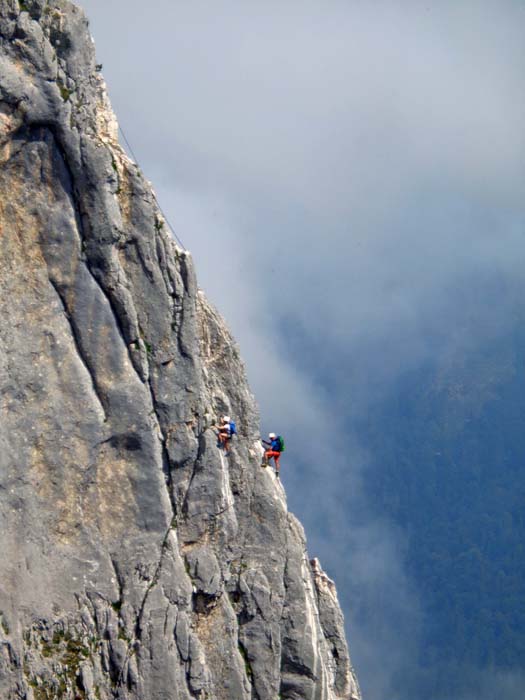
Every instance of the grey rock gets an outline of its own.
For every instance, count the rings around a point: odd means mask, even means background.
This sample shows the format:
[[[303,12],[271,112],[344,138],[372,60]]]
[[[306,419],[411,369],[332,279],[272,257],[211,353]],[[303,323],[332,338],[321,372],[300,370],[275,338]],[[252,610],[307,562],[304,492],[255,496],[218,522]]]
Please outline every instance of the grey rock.
[[[222,585],[220,568],[215,555],[208,547],[199,547],[192,550],[187,554],[186,559],[188,563],[188,572],[192,579],[196,592],[214,599],[220,596],[222,592]]]
[[[315,560],[308,560],[303,529],[287,509],[284,489],[269,470],[260,469],[259,415],[235,344],[224,323],[197,286],[191,254],[177,246],[169,234],[149,185],[119,145],[116,119],[111,110],[83,11],[67,0],[0,0],[0,552],[0,697],[11,700],[55,698],[150,700],[311,698],[321,700],[361,698],[349,657],[335,588]],[[213,424],[225,411],[236,417],[239,430],[228,459],[217,448]]]

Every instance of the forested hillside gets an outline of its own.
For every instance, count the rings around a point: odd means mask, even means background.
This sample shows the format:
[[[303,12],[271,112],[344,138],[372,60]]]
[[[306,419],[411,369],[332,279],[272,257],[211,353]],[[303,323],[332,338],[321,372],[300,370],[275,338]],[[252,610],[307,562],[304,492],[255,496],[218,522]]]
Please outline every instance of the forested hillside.
[[[402,376],[388,395],[358,427],[371,452],[372,463],[366,482],[371,504],[398,524],[408,537],[408,569],[420,592],[424,613],[418,692],[425,688],[428,700],[443,697],[443,673],[449,680],[450,697],[457,697],[463,686],[474,687],[465,669],[518,669],[525,657],[525,543],[525,325],[520,318],[504,336],[436,361]]]

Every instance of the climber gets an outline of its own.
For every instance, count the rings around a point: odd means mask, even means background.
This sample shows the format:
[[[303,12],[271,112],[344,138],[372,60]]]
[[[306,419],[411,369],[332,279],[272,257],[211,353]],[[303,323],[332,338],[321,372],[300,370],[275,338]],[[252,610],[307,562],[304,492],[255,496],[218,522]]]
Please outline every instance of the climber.
[[[229,415],[222,418],[222,422],[219,426],[215,426],[218,430],[218,446],[223,448],[226,455],[228,452],[228,444],[231,438],[230,419]]]
[[[283,437],[275,435],[272,431],[268,436],[271,441],[262,440],[263,444],[270,448],[265,451],[262,466],[267,467],[272,457],[274,459],[276,476],[279,479],[280,467],[280,455],[285,450]]]
[[[235,422],[231,420],[229,416],[223,416],[221,425],[215,426],[218,430],[218,446],[224,448],[225,455],[229,455],[229,446],[233,435],[237,434]]]

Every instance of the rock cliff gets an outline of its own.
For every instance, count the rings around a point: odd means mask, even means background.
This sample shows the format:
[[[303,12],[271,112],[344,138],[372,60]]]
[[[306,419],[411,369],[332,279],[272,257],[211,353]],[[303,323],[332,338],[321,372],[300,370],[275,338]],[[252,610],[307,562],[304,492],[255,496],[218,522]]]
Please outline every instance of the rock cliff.
[[[116,121],[110,107],[83,11],[66,0],[0,0],[0,695],[1,699],[174,700],[358,699],[360,694],[349,658],[335,588],[315,560],[309,562],[302,525],[287,510],[284,491],[270,469],[260,469],[259,420],[234,340],[221,319],[197,287],[191,257],[170,238],[149,185],[118,144]],[[212,424],[225,411],[236,418],[240,432],[228,458],[218,449]]]

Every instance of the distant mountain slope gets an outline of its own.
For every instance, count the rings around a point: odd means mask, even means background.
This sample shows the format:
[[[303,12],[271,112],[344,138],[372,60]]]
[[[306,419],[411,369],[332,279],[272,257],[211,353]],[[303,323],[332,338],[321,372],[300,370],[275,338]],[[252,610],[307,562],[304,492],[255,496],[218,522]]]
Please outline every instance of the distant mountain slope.
[[[468,669],[520,669],[525,657],[525,454],[525,324],[521,312],[507,334],[469,351],[458,352],[446,360],[442,358],[400,378],[386,399],[374,407],[372,418],[360,424],[359,432],[371,451],[372,462],[366,483],[371,504],[399,525],[409,538],[407,566],[420,592],[425,612],[419,676],[413,700],[425,689],[427,699],[452,697],[463,688],[475,688],[475,681],[468,673]],[[442,678],[446,677],[451,696],[443,695]]]

